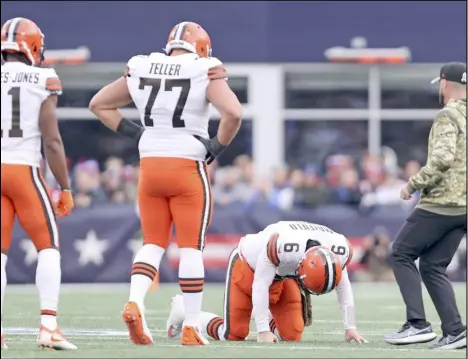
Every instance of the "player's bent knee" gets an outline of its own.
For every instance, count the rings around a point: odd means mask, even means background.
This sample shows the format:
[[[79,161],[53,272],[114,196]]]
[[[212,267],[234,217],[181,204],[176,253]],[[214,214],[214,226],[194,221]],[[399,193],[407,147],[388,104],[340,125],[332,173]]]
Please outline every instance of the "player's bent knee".
[[[228,332],[227,339],[229,341],[244,341],[247,337],[249,333],[249,326],[241,326],[233,328]]]
[[[285,330],[281,331],[280,329],[278,330],[282,340],[289,342],[297,342],[302,340],[303,333],[305,328],[303,324],[299,323],[295,323],[295,324]]]
[[[230,341],[244,341],[246,339],[247,335],[243,336],[239,336],[231,334],[229,334],[227,340]]]
[[[298,333],[287,333],[287,335],[281,335],[281,337],[284,341],[291,342],[298,342],[302,340],[302,332]]]

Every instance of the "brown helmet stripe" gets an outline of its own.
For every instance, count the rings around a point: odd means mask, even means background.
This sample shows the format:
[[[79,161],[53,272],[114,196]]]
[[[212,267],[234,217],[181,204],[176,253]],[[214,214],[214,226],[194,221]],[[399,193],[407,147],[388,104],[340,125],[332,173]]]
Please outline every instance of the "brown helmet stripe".
[[[3,36],[2,37],[2,41],[3,41],[7,41],[8,39],[8,34],[9,28],[11,24],[11,21],[13,20],[9,20],[3,25],[5,29],[4,30],[1,34],[5,36],[5,39],[3,40]]]
[[[188,22],[183,22],[179,24],[178,23],[175,33],[175,40],[183,40],[183,37],[186,29],[187,23]]]
[[[17,40],[17,36],[18,28],[20,24],[23,19],[18,17],[11,20],[10,27],[9,25],[8,32],[7,41],[14,42],[18,41]]]

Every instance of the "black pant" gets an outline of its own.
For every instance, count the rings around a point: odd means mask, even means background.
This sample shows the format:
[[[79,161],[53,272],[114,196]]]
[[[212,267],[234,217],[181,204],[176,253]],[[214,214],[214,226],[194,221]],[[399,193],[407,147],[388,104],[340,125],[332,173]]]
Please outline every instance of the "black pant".
[[[446,274],[446,270],[454,256],[467,229],[467,215],[451,216],[445,216],[419,209],[415,209],[400,230],[393,244],[393,251],[390,258],[394,273],[407,309],[407,320],[426,320],[422,295],[421,277],[433,301],[442,323],[442,330],[444,335],[457,333],[464,328],[457,306],[453,288]],[[420,274],[413,261],[420,257],[419,266]]]

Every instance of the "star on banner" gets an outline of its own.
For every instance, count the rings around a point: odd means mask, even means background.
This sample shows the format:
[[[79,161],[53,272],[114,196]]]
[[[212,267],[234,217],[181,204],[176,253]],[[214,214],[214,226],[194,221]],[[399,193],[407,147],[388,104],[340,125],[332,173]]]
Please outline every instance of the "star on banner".
[[[75,241],[74,245],[75,249],[79,252],[79,257],[78,262],[81,266],[85,266],[89,264],[89,263],[93,263],[98,266],[102,265],[104,261],[104,252],[109,248],[109,244],[107,239],[100,239],[94,230],[90,230],[87,234],[85,239],[79,239]]]

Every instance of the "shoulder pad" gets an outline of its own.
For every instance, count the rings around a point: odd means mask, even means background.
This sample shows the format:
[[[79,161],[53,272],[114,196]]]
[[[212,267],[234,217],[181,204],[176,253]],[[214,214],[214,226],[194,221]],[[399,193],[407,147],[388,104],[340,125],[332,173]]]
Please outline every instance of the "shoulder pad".
[[[142,61],[148,58],[148,56],[146,55],[137,55],[130,58],[131,59],[127,62],[127,66],[124,75],[126,77],[130,77],[135,71],[141,62]]]

